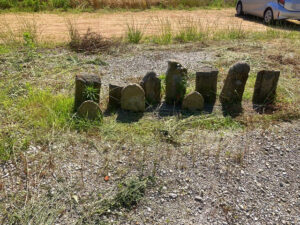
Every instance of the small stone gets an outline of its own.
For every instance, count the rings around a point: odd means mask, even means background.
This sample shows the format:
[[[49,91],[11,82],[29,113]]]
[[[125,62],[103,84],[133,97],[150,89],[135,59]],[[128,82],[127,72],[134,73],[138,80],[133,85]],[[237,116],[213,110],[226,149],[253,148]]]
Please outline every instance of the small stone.
[[[161,99],[161,80],[158,78],[156,73],[154,72],[150,72],[146,74],[140,83],[141,87],[144,89],[145,93],[146,103],[149,105],[154,105],[160,103]]]
[[[131,84],[123,88],[121,95],[121,107],[122,109],[131,111],[136,112],[144,112],[145,110],[145,94],[143,89],[140,85],[136,84]]]
[[[173,193],[169,193],[169,197],[173,199],[176,199],[177,198],[177,194]]]
[[[195,196],[195,201],[203,203],[203,201],[202,197],[198,196]]]
[[[195,91],[186,96],[183,101],[182,106],[183,109],[186,109],[190,111],[202,110],[204,106],[204,100],[201,94]]]
[[[80,105],[80,106],[77,111],[78,115],[83,118],[87,118],[91,120],[100,119],[102,115],[102,112],[98,104],[93,101],[89,100],[84,102]]]

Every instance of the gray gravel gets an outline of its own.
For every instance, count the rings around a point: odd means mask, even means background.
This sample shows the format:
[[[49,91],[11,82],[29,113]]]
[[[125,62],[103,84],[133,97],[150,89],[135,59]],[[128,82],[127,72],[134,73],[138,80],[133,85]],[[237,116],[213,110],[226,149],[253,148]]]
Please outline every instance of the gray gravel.
[[[196,72],[200,68],[208,64],[213,61],[213,56],[209,52],[200,50],[192,52],[189,50],[176,51],[172,50],[156,51],[135,51],[129,55],[113,56],[107,56],[104,60],[108,65],[100,68],[103,75],[102,79],[105,84],[109,83],[122,84],[126,83],[128,77],[129,78],[140,77],[144,76],[147,72],[152,71],[156,72],[158,75],[166,73],[167,67],[167,60],[173,59],[179,62],[187,68],[189,72]]]
[[[245,134],[230,134],[222,140],[222,152],[226,154],[217,158],[212,143],[194,151],[201,151],[197,158],[194,167],[188,161],[184,169],[177,169],[169,165],[160,170],[160,180],[166,188],[159,193],[156,189],[146,196],[148,200],[131,214],[132,220],[142,224],[300,224],[300,141],[299,137],[300,127],[300,121],[277,125],[266,131],[260,130],[255,130]],[[230,159],[226,152],[239,152],[241,149],[244,156],[242,164]],[[203,154],[207,148],[210,152],[209,155]],[[146,208],[151,208],[150,213]],[[127,221],[125,224],[132,224]]]

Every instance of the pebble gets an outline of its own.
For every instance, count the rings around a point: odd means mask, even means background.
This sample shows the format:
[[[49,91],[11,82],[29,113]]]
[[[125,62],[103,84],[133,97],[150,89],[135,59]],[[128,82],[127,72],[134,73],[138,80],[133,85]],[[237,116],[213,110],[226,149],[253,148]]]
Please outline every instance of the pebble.
[[[198,196],[195,196],[195,201],[203,203],[203,201],[202,197]]]
[[[169,193],[169,197],[173,199],[175,199],[179,196],[177,194],[173,193]]]

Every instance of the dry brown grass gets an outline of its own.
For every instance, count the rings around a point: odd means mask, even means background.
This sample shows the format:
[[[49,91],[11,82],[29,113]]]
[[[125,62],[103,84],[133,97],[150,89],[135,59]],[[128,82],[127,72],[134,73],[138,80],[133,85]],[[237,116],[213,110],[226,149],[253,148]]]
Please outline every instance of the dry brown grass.
[[[70,40],[69,45],[71,49],[77,52],[81,52],[93,54],[101,52],[105,52],[109,50],[112,46],[113,46],[118,42],[110,40],[104,37],[100,34],[95,32],[93,32],[89,29],[87,30],[85,34],[81,35],[78,30],[76,26],[73,22],[69,21],[68,22]]]
[[[231,6],[234,4],[235,0],[219,0],[215,1],[209,0],[89,0],[87,1],[81,1],[83,2],[79,4],[81,5],[89,5],[96,9],[101,8],[116,8],[139,9],[144,9],[159,6],[163,8],[169,8],[188,7],[192,7],[215,6]],[[78,4],[78,2],[75,3]]]

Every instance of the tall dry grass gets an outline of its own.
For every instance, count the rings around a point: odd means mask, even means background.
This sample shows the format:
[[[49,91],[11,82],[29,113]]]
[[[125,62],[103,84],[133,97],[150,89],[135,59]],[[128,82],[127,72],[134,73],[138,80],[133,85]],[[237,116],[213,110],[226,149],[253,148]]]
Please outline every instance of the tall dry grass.
[[[95,8],[130,8],[135,8],[144,9],[159,6],[163,8],[169,8],[192,7],[199,7],[212,6],[219,7],[232,6],[235,4],[236,0],[91,0],[87,2]]]
[[[201,7],[220,7],[233,6],[236,0],[46,0],[42,1],[38,0],[22,0],[18,1],[4,0],[0,0],[0,9],[4,9],[15,8],[22,11],[24,8],[27,12],[29,10],[35,11],[48,10],[59,8],[66,10],[68,8],[76,8],[81,9],[92,8],[96,9],[103,8],[113,8],[136,9],[145,9],[153,7],[170,8],[178,8]]]
[[[24,35],[26,34],[30,36],[33,42],[37,43],[38,42],[39,42],[42,36],[42,31],[38,25],[37,20],[38,22],[38,18],[37,16],[27,17],[29,18],[20,17],[16,16],[14,19],[18,21],[17,25],[14,26],[6,19],[5,18],[0,21],[0,44],[9,45],[7,46],[23,44],[24,42]]]

